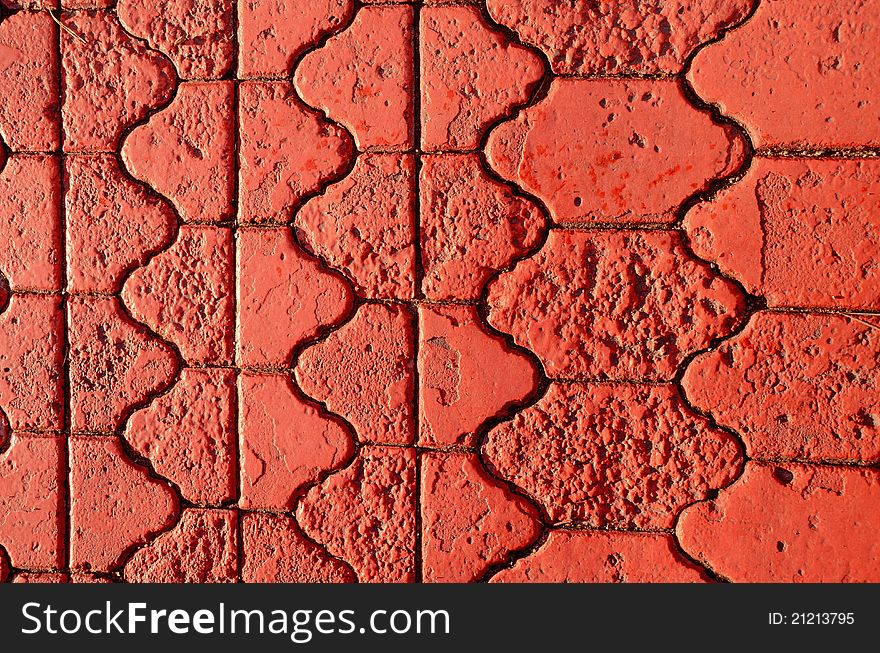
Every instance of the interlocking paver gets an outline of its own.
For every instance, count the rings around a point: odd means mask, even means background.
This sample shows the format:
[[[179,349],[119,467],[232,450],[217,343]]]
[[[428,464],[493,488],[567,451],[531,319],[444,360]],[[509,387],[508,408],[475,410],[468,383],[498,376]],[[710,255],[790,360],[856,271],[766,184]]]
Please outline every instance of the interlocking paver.
[[[368,304],[360,307],[352,320],[300,356],[296,371],[296,379],[306,394],[325,403],[330,410],[340,415],[353,425],[361,442],[392,444],[409,444],[414,440],[413,409],[414,384],[412,363],[414,348],[412,325],[414,318],[406,309],[394,305]]]
[[[756,146],[807,147],[852,147],[880,145],[880,123],[877,119],[877,88],[880,78],[875,59],[880,3],[876,0],[858,0],[829,12],[827,3],[816,0],[791,1],[769,0],[761,2],[753,19],[715,46],[703,50],[694,60],[690,76],[697,94],[706,101],[718,103],[724,111],[742,121]]]
[[[61,489],[64,482],[63,444],[61,437],[33,437],[13,435],[8,447],[0,456],[0,545],[5,551],[11,566],[28,569],[53,569],[64,565],[64,534],[65,514]]]
[[[631,380],[670,380],[686,356],[707,347],[714,338],[730,335],[744,308],[744,298],[733,284],[713,273],[710,267],[690,254],[678,233],[661,231],[634,231],[592,232],[554,231],[540,252],[499,277],[488,289],[489,322],[500,331],[511,334],[517,343],[539,355],[550,377]]]
[[[232,362],[235,316],[232,292],[233,236],[229,229],[186,226],[181,228],[175,241],[170,247],[150,260],[148,264],[137,269],[128,279],[120,295],[134,318],[148,326],[165,339],[176,344],[182,355],[190,363],[228,364]],[[164,289],[161,295],[155,292],[156,287]]]
[[[422,553],[425,582],[471,582],[480,578],[491,567],[504,561],[512,550],[524,548],[536,540],[540,533],[537,511],[522,497],[515,495],[504,484],[488,475],[476,455],[455,453],[425,453],[421,459]]]
[[[424,273],[423,288],[426,296],[435,300],[475,300],[479,297],[486,282],[500,269],[506,268],[512,261],[529,253],[540,241],[545,224],[545,219],[538,206],[526,199],[514,196],[510,188],[488,176],[476,155],[436,155],[423,158],[421,172],[421,250]]]
[[[537,389],[539,375],[526,355],[514,349],[497,336],[487,333],[474,306],[422,306],[419,313],[419,353],[418,357],[420,414],[419,431],[419,444],[431,446],[475,445],[477,432],[484,423],[515,403],[523,401]]]
[[[115,151],[125,130],[168,101],[172,95],[176,79],[175,71],[170,61],[159,53],[147,49],[144,45],[127,34],[114,16],[105,12],[77,11],[63,14],[60,19],[68,29],[61,32],[62,95],[62,122],[64,129],[64,150],[69,151]]]
[[[695,47],[716,37],[720,30],[735,24],[747,15],[750,7],[750,0],[649,0],[641,2],[591,2],[584,0],[561,2],[554,0],[487,0],[488,12],[500,23],[516,31],[525,42],[537,46],[548,56],[555,72],[565,75],[639,74],[678,73]]]
[[[241,400],[239,409],[240,441],[241,506],[250,509],[286,510],[292,508],[295,498],[302,490],[345,463],[353,455],[353,438],[341,422],[323,413],[318,406],[303,399],[294,389],[289,376],[246,373],[242,374],[240,381]]]
[[[233,46],[232,31],[233,0],[175,0],[163,3],[161,11],[156,11],[156,7],[141,0],[119,0],[116,11],[121,23],[134,35],[147,41],[151,46],[168,56],[174,63],[178,74],[183,79],[214,79],[222,77],[231,67]]]
[[[13,430],[60,431],[64,423],[63,314],[60,298],[52,295],[12,295],[0,318],[0,389],[0,405]]]
[[[57,123],[59,90],[57,74],[59,57],[58,50],[54,46],[57,39],[53,22],[46,13],[33,13],[21,12],[10,16],[0,24],[0,89],[4,99],[0,106],[0,134],[7,145],[13,150],[49,151],[58,148],[59,134]]]
[[[179,84],[173,102],[165,109],[152,115],[146,124],[139,126],[126,138],[122,151],[122,158],[131,174],[171,201],[184,222],[221,222],[232,218],[234,182],[231,165],[233,154],[233,83],[221,82],[188,82]]]
[[[880,309],[880,241],[874,236],[880,227],[880,166],[876,160],[843,160],[761,159],[754,162],[743,179],[718,194],[713,201],[695,206],[685,217],[685,225],[697,254],[716,263],[726,272],[739,280],[753,293],[764,296],[771,305],[781,306]]]
[[[817,314],[788,315],[762,312],[754,315],[745,330],[713,351],[698,356],[684,373],[683,386],[691,402],[700,409],[712,415],[718,423],[735,429],[743,438],[750,456],[767,459],[880,461],[880,412],[877,405],[880,350],[874,327],[858,318]]]
[[[487,25],[476,7],[428,7],[420,12],[421,85],[422,105],[422,147],[427,150],[457,150],[478,148],[485,128],[506,115],[516,106],[526,102],[531,92],[544,73],[542,62],[534,53],[510,41]]]
[[[352,154],[352,142],[346,132],[299,102],[290,82],[249,82],[239,85],[239,134],[240,140],[239,221],[250,223],[286,223],[290,221],[292,209],[331,180],[339,176],[348,164]]]
[[[168,393],[156,398],[151,404],[135,413],[127,423],[125,434],[126,442],[139,454],[149,460],[155,472],[172,482],[184,499],[198,505],[218,505],[234,499],[236,495],[236,466],[235,453],[236,427],[234,414],[236,389],[234,372],[226,369],[183,369],[179,380]]]
[[[64,161],[65,184],[64,197],[67,281],[68,289],[75,292],[117,292],[128,273],[145,263],[148,257],[164,248],[173,240],[176,222],[172,206],[128,177],[113,155],[68,156]]]
[[[321,328],[339,321],[350,311],[352,298],[349,290],[344,282],[322,268],[319,263],[298,248],[289,229],[242,229],[237,232],[239,277],[238,300],[238,336],[240,340],[239,363],[249,366],[277,366],[287,364],[295,347],[318,333]]]
[[[352,172],[339,182],[328,187],[323,194],[309,201],[296,215],[296,226],[305,245],[335,268],[341,270],[352,280],[359,294],[368,298],[407,299],[414,297],[416,272],[415,251],[415,188],[416,184],[415,159],[411,154],[368,154],[359,157]]]
[[[556,79],[545,99],[492,131],[486,150],[490,165],[504,178],[513,181],[545,202],[558,223],[619,222],[669,223],[675,220],[678,207],[693,193],[708,187],[712,180],[734,172],[742,160],[743,144],[737,132],[714,123],[708,114],[700,113],[687,99],[677,83],[667,80],[596,80]]]
[[[402,149],[413,145],[414,74],[413,65],[413,9],[408,6],[389,6],[361,8],[348,29],[330,39],[323,47],[308,54],[297,68],[294,76],[296,88],[307,103],[326,112],[330,118],[351,130],[360,148],[376,147]]]
[[[129,412],[174,382],[179,364],[173,349],[127,317],[119,300],[112,298],[77,297],[71,299],[68,307],[70,326],[69,370],[71,427],[74,431],[110,433],[120,428]]]
[[[295,520],[288,516],[256,512],[243,512],[240,518],[242,522],[242,581],[253,583],[332,582],[351,582],[356,579],[350,567],[329,555],[303,535]]]
[[[349,20],[354,6],[353,0],[311,0],[307,2],[292,2],[288,0],[238,0],[238,10],[239,74],[245,77],[272,76],[282,76],[289,73],[294,62],[309,48],[317,44],[321,38],[335,31]]]
[[[188,508],[182,511],[178,524],[171,530],[161,535],[150,544],[138,550],[128,561],[124,570],[124,578],[130,582],[213,583],[234,582],[236,578],[238,553],[236,513],[230,510],[209,510]]]
[[[727,485],[739,475],[742,457],[734,437],[710,425],[708,420],[689,411],[672,386],[553,384],[538,403],[490,431],[483,453],[498,472],[540,501],[553,522],[579,521],[590,527],[653,529],[671,528],[680,509],[706,497],[710,491]]]
[[[361,582],[411,582],[415,576],[416,519],[414,509],[417,499],[415,451],[406,448],[367,446],[362,448],[351,465],[312,488],[298,507],[297,518],[304,532],[334,555],[351,565]]]
[[[59,218],[59,163],[56,157],[13,155],[8,158],[0,174],[0,215],[4,216],[0,224],[0,269],[13,290],[56,290],[60,288],[63,262],[62,228]]]
[[[880,541],[875,537],[880,524],[875,506],[880,492],[880,480],[877,469],[811,466],[796,464],[765,464],[749,463],[742,478],[712,501],[695,505],[684,512],[676,530],[685,551],[714,570],[724,578],[744,582],[878,582],[880,575]]]
[[[70,439],[70,567],[85,571],[111,571],[123,563],[134,547],[145,543],[152,537],[172,527],[178,520],[178,499],[172,488],[165,482],[151,477],[148,469],[133,462],[126,453],[119,438],[106,436],[92,437],[75,436]]]
[[[503,570],[493,577],[493,582],[552,582],[599,583],[603,582],[662,583],[680,583],[703,582],[707,579],[703,570],[688,560],[677,550],[674,538],[667,534],[561,530],[553,530],[544,544],[533,554],[516,562],[511,568]]]
[[[880,327],[877,202],[876,0],[830,5],[812,0],[724,0],[609,2],[530,0],[0,0],[0,443],[0,581],[44,583],[177,582],[642,582],[876,580],[877,332]]]

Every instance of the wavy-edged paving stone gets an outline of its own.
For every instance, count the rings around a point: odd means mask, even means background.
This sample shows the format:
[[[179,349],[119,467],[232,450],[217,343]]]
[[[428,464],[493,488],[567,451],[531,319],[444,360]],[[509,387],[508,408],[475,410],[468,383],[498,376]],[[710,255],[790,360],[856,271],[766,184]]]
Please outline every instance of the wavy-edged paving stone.
[[[188,508],[183,510],[178,524],[171,530],[159,536],[148,545],[138,550],[125,565],[123,573],[127,582],[142,583],[222,583],[235,582],[237,578],[237,513],[232,510],[209,510]]]
[[[132,462],[116,437],[90,437],[75,436],[70,439],[70,563],[72,568],[85,571],[111,571],[124,562],[129,551],[176,523],[179,511],[177,496],[167,484],[151,477],[147,469]]]
[[[232,26],[233,4],[236,0],[175,0],[161,4],[145,3],[139,0],[118,0],[116,11],[121,23],[134,35],[144,39],[154,48],[161,51],[173,61],[179,75],[184,79],[215,79],[223,76],[231,66],[233,49]]]
[[[64,147],[65,151],[115,151],[125,129],[141,120],[150,112],[169,100],[177,80],[173,65],[161,54],[151,50],[125,32],[114,15],[108,12],[78,11],[62,14],[60,19],[72,33],[62,29],[61,35]]]
[[[732,483],[740,471],[741,453],[734,437],[710,425],[708,420],[689,411],[673,386],[617,384],[552,384],[542,400],[490,431],[483,449],[489,463],[499,476],[511,481],[542,503],[552,522],[578,521],[593,527],[656,529],[672,528],[679,511],[686,505],[705,498],[709,492]]]
[[[415,156],[403,154],[365,154],[359,156],[351,173],[305,204],[296,214],[295,223],[303,243],[331,266],[344,272],[353,282],[357,291],[366,298],[409,299],[414,296],[416,271],[415,256]]]
[[[750,11],[750,0],[650,0],[615,2],[592,2],[588,0],[488,0],[488,11],[494,19],[517,32],[524,42],[540,48],[548,57],[555,72],[564,75],[641,74],[672,74],[680,72],[690,54],[699,46],[717,37],[721,31],[741,21]]]
[[[703,569],[686,559],[677,547],[674,538],[669,534],[563,530],[553,530],[541,547],[528,556],[517,561],[511,568],[503,570],[491,578],[491,582],[524,583],[698,583],[708,581]]]
[[[476,6],[427,7],[420,11],[420,46],[422,110],[422,147],[429,151],[475,149],[479,147],[484,130],[491,124],[509,113],[516,106],[525,103],[544,72],[540,58],[529,50],[510,41],[504,34],[489,28]]]
[[[221,222],[231,219],[234,213],[233,202],[234,180],[233,168],[234,130],[233,96],[234,84],[229,81],[187,82],[179,84],[173,101],[168,107],[150,117],[149,121],[133,130],[126,139],[122,151],[122,158],[132,175],[141,180],[173,202],[184,222]]]
[[[294,76],[295,86],[306,103],[322,110],[333,120],[342,124],[352,131],[360,149],[375,147],[405,149],[413,146],[414,98],[415,91],[413,45],[413,28],[414,12],[412,7],[387,5],[361,8],[350,27],[329,39],[322,47],[308,54],[297,67]]]
[[[63,441],[62,437],[35,437],[23,434],[14,434],[7,449],[0,455],[0,551],[5,548],[12,566],[29,569],[56,569],[63,564],[65,545],[65,509],[63,500],[65,467]]]
[[[117,158],[112,155],[67,156],[64,161],[66,186],[64,198],[65,208],[68,291],[117,293],[125,277],[171,241],[176,230],[176,218],[170,205],[141,184],[130,180],[120,168]]]
[[[880,309],[880,162],[871,160],[765,159],[756,158],[743,179],[718,193],[713,200],[694,206],[685,217],[684,224],[697,255],[716,262],[723,271],[741,281],[750,292],[766,297],[770,305],[785,306]]]
[[[13,155],[8,158],[0,176],[0,268],[13,290],[56,290],[61,288],[63,252],[61,223],[58,196],[60,186],[59,161],[56,157]]]
[[[237,231],[238,262],[239,364],[250,366],[281,366],[289,364],[291,355],[295,348],[307,339],[316,336],[322,328],[336,323],[351,311],[352,295],[345,282],[322,267],[320,263],[302,251],[294,240],[290,229],[242,229]]]
[[[880,348],[876,335],[878,326],[847,316],[819,314],[785,314],[760,312],[754,315],[744,330],[712,351],[699,356],[688,367],[682,380],[683,387],[693,405],[713,416],[717,423],[735,429],[744,439],[748,452],[752,457],[772,459],[880,461],[880,410],[877,399],[880,394]]]
[[[490,165],[502,176],[543,200],[557,223],[622,222],[670,223],[676,220],[678,207],[690,196],[709,187],[713,180],[731,174],[741,163],[744,151],[743,138],[732,128],[713,123],[710,114],[697,110],[674,80],[593,80],[555,79],[545,100],[521,112],[516,119],[501,124],[491,132],[486,151]]]
[[[289,516],[257,512],[242,512],[241,517],[242,581],[249,583],[353,583],[356,579],[350,567],[330,555],[305,537],[294,519]]]
[[[58,58],[56,28],[48,13],[19,12],[4,18],[0,26],[0,93],[4,97],[0,107],[0,133],[11,150],[51,151],[57,148],[59,139],[58,119],[59,115]]]
[[[240,478],[241,493],[239,505],[247,509],[287,510],[292,508],[295,497],[306,487],[337,468],[352,456],[354,449],[353,437],[337,419],[323,413],[317,405],[304,399],[294,389],[289,375],[272,375],[243,372],[239,378],[240,396],[239,418]]]
[[[130,410],[170,385],[174,380],[178,367],[177,357],[173,349],[147,331],[143,326],[132,323],[125,314],[118,299],[107,297],[71,297],[68,301],[70,349],[68,353],[71,413],[71,427],[75,432],[80,431],[109,433],[119,428]]]
[[[359,308],[353,319],[324,339],[301,353],[295,372],[298,383],[306,394],[326,404],[329,410],[343,417],[354,426],[361,442],[392,444],[410,444],[414,438],[414,353],[413,318],[407,310],[399,305],[365,304]]]
[[[239,75],[247,77],[274,76],[284,76],[289,74],[294,63],[309,48],[315,45],[325,36],[339,29],[350,19],[354,6],[353,0],[311,0],[307,2],[284,0],[238,0],[238,9]]]
[[[304,532],[334,555],[350,564],[361,582],[412,582],[415,576],[416,518],[417,488],[416,483],[416,454],[411,448],[366,446],[361,448],[355,461],[347,468],[330,476],[311,490],[298,505],[297,518]]]
[[[0,409],[4,412],[12,431],[56,431],[62,428],[64,420],[64,326],[62,301],[58,295],[12,295],[0,318]]]
[[[477,154],[423,156],[420,174],[421,216],[421,252],[424,269],[423,288],[426,296],[435,300],[463,299],[468,300],[478,299],[486,282],[500,269],[504,269],[514,260],[529,253],[541,239],[545,225],[545,219],[539,207],[525,198],[515,196],[510,188],[486,175],[478,155]]]
[[[877,99],[880,71],[876,65],[876,44],[880,35],[880,0],[857,0],[834,7],[832,12],[823,0],[794,1],[772,0],[761,3],[752,19],[719,42],[704,49],[694,59],[689,75],[696,93],[704,100],[719,104],[723,113],[733,116],[746,126],[756,147],[851,147],[880,145],[880,104]]]
[[[183,498],[197,505],[218,505],[235,498],[236,492],[236,428],[234,416],[236,387],[234,371],[226,369],[188,369],[182,370],[180,378],[168,393],[155,398],[150,405],[135,413],[128,422],[125,434],[126,441],[141,455],[148,459],[157,473],[172,482],[179,490]]]
[[[172,246],[155,257],[145,266],[135,271],[126,282],[122,294],[123,300],[135,319],[146,324],[160,335],[176,344],[185,360],[190,363],[227,364],[232,363],[235,316],[232,278],[233,236],[231,230],[222,228],[183,226]]]
[[[681,362],[689,355],[708,346],[714,338],[729,335],[746,308],[743,296],[731,282],[715,274],[707,264],[694,258],[684,246],[682,235],[674,232],[648,231],[589,232],[553,231],[541,251],[501,276],[488,287],[489,322],[500,331],[511,334],[518,344],[538,354],[550,377],[631,380],[667,380],[673,378]]]
[[[421,507],[423,579],[428,582],[473,582],[479,579],[493,566],[506,560],[512,551],[526,547],[537,539],[541,531],[537,510],[523,497],[513,494],[508,487],[489,475],[476,455],[457,453],[424,453],[421,458]]]
[[[877,469],[865,468],[813,466],[788,463],[778,465],[749,462],[739,481],[712,501],[699,503],[684,511],[677,526],[678,539],[686,552],[725,578],[738,582],[876,582],[880,579],[880,540],[876,536],[880,526],[880,514],[876,509],[880,493],[880,473]]]
[[[419,350],[418,354],[420,419],[419,424],[419,444],[426,446],[474,445],[479,427],[489,419],[500,414],[507,408],[529,396],[538,387],[538,373],[527,356],[511,347],[502,339],[487,332],[475,307],[469,306],[420,306],[419,313]]]
[[[244,223],[289,223],[292,213],[305,199],[342,174],[353,155],[353,143],[347,132],[301,102],[289,82],[242,82],[239,86],[239,136],[240,140],[239,205],[239,222]]]

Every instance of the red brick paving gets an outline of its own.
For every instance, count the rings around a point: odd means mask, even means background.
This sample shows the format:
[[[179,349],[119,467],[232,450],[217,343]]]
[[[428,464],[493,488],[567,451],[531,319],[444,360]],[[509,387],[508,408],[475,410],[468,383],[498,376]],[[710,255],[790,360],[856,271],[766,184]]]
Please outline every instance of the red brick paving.
[[[0,534],[0,582],[556,582],[879,581],[880,413],[878,408],[880,104],[875,44],[880,2],[864,0],[843,6],[789,0],[608,3],[519,0],[384,2],[341,0],[175,0],[160,7],[138,0],[63,2],[0,2]]]

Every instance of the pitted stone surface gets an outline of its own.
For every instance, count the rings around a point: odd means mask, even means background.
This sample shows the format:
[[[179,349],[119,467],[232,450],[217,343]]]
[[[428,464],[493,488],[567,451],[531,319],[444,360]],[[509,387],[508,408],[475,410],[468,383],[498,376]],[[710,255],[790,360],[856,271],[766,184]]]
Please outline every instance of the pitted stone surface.
[[[414,437],[413,410],[413,317],[404,309],[396,305],[367,304],[360,307],[352,320],[301,355],[296,370],[296,379],[306,394],[326,404],[328,409],[343,417],[354,426],[361,442],[396,444],[411,444]]]
[[[405,582],[414,580],[416,529],[414,509],[417,499],[414,450],[404,448],[367,446],[362,448],[351,466],[327,479],[308,493],[298,507],[297,518],[306,534],[326,547],[327,551],[350,564],[361,582]]]
[[[678,233],[657,231],[573,232],[554,231],[540,252],[499,277],[488,289],[489,321],[496,329],[512,335],[516,343],[538,354],[549,377],[630,380],[670,380],[680,365],[688,355],[707,347],[713,338],[729,336],[744,312],[744,299],[732,283],[714,274],[709,266],[690,255]]]
[[[367,298],[408,299],[414,296],[416,271],[415,252],[415,187],[416,183],[415,160],[412,155],[382,154],[366,154],[358,157],[353,171],[341,181],[327,188],[324,193],[308,202],[296,215],[295,224],[304,244],[333,267],[344,272],[354,283],[358,293]]]
[[[487,0],[489,12],[495,20],[516,31],[525,42],[538,47],[548,56],[555,72],[566,75],[639,74],[679,73],[687,58],[698,46],[717,37],[720,31],[737,23],[747,16],[750,8],[749,0],[650,0],[638,2],[591,2],[587,0],[570,0],[564,3],[553,0]]]
[[[485,284],[497,271],[530,252],[540,241],[546,222],[538,206],[524,198],[516,197],[508,187],[489,177],[483,170],[478,155],[445,155],[423,157],[421,169],[421,252],[424,269],[423,289],[427,297],[434,300],[474,300],[479,298]]]
[[[741,454],[734,437],[710,425],[709,421],[689,411],[672,386],[552,384],[544,397],[536,404],[490,431],[483,449],[491,465],[504,478],[509,479],[541,503],[553,522],[578,521],[592,527],[667,529],[673,527],[679,510],[733,481],[740,472]]]
[[[743,436],[750,456],[766,459],[875,462],[880,460],[880,410],[876,401],[880,391],[880,348],[876,336],[876,327],[852,317],[814,314],[789,315],[761,312],[753,316],[745,330],[713,351],[698,356],[686,370],[682,384],[691,402],[700,409],[712,415],[718,423],[733,429]]]

